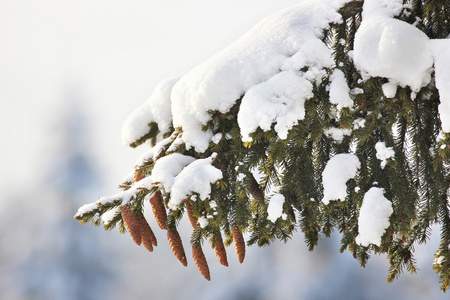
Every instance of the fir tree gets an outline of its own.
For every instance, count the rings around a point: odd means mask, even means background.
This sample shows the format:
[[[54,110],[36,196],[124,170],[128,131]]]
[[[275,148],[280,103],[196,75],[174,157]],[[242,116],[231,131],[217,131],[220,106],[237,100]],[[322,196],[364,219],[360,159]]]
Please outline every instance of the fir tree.
[[[194,260],[205,278],[210,279],[207,263],[202,254],[202,245],[206,240],[215,248],[219,260],[227,266],[224,246],[234,244],[240,263],[244,261],[246,245],[268,245],[275,240],[289,241],[295,231],[301,230],[310,251],[318,244],[320,233],[328,237],[334,230],[342,233],[340,252],[348,250],[364,267],[371,254],[386,254],[390,264],[388,281],[395,279],[402,271],[415,272],[414,245],[427,242],[433,223],[441,227],[441,244],[435,255],[434,270],[439,274],[443,292],[450,286],[450,210],[448,193],[450,181],[450,87],[448,82],[450,63],[445,54],[450,52],[450,3],[446,0],[335,1],[305,2],[268,18],[237,42],[180,79],[171,79],[160,84],[150,99],[131,115],[124,126],[124,141],[132,147],[147,144],[151,150],[137,161],[133,175],[120,185],[122,192],[81,207],[75,217],[82,223],[92,222],[109,230],[118,225],[121,232],[128,230],[136,243],[141,244],[148,226],[142,213],[144,201],[150,201],[158,224],[167,234],[173,252],[183,265],[187,264],[184,247],[177,230],[180,219],[187,215],[194,227],[190,243],[195,251]],[[249,234],[246,244],[242,233]]]

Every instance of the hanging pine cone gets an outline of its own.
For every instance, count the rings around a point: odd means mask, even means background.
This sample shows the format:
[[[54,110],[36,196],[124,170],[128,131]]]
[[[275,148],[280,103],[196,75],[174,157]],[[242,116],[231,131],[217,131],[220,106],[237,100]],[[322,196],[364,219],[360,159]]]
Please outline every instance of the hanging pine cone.
[[[153,250],[153,246],[157,246],[157,241],[155,236],[151,228],[147,222],[144,216],[142,214],[138,216],[140,227],[141,236],[141,240],[142,244],[146,247],[148,251],[152,252]]]
[[[134,172],[133,177],[133,181],[136,182],[137,182],[143,179],[144,177],[145,179],[145,175],[143,175],[143,169],[136,169]]]
[[[167,231],[167,236],[169,243],[171,249],[174,254],[178,260],[183,266],[187,266],[187,261],[183,245],[181,239],[177,230],[175,229],[169,228]]]
[[[151,204],[153,213],[155,217],[155,219],[157,223],[161,229],[165,230],[167,229],[166,224],[167,219],[167,215],[163,200],[162,195],[160,191],[158,191],[148,200]]]
[[[196,225],[197,227],[198,218],[194,216],[193,209],[192,210],[192,205],[188,199],[186,202],[186,208],[189,220],[191,224],[191,226],[195,229]]]
[[[226,250],[221,236],[219,233],[219,235],[215,237],[215,243],[214,250],[217,258],[220,263],[225,266],[228,267],[227,255]]]
[[[199,246],[192,246],[192,253],[194,261],[197,267],[200,272],[204,277],[206,279],[210,282],[210,273],[207,261],[201,247]]]
[[[234,229],[233,230],[233,240],[235,247],[236,252],[238,257],[239,262],[242,264],[244,260],[245,256],[245,250],[246,252],[244,238],[237,225],[236,225]]]
[[[250,193],[254,199],[258,201],[259,203],[264,204],[264,193],[259,184],[251,173],[250,174],[249,179],[250,189]]]
[[[140,223],[138,219],[134,214],[128,207],[127,205],[124,205],[121,212],[123,221],[124,221],[125,226],[133,240],[137,245],[141,245],[141,240]]]

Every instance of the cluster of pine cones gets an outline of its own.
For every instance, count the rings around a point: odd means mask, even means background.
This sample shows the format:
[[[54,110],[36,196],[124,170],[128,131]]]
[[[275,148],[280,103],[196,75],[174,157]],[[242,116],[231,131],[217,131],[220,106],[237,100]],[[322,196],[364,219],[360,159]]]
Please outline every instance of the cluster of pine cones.
[[[151,228],[142,213],[136,213],[130,210],[129,205],[123,205],[121,214],[126,228],[134,241],[138,245],[143,245],[148,251],[152,252],[154,246],[157,246],[157,240]],[[163,230],[167,230],[167,238],[171,249],[178,260],[183,266],[187,266],[187,260],[182,242],[179,234],[176,228],[169,228],[166,226],[167,216],[166,210],[161,193],[158,191],[150,198],[150,202],[154,216],[159,227]],[[209,281],[210,279],[210,273],[206,258],[201,247],[192,245],[192,251],[193,259],[201,274]],[[238,258],[239,262],[243,263],[245,256],[245,244],[243,236],[237,225],[233,230],[233,240]],[[216,239],[214,245],[214,251],[220,263],[225,266],[228,266],[227,255],[223,241],[220,235]],[[189,220],[194,229],[197,225],[197,217],[193,216],[192,205],[186,200],[186,208]],[[143,178],[136,175],[134,181],[138,181]]]

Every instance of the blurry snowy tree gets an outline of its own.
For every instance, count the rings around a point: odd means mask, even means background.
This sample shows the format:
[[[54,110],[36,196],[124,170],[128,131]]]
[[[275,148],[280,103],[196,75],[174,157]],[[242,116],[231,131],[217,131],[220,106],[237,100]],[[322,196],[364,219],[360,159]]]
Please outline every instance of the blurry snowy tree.
[[[172,251],[185,267],[188,261],[176,226],[185,213],[194,228],[190,242],[194,261],[204,277],[210,279],[209,269],[202,251],[202,241],[209,241],[221,263],[227,265],[226,246],[234,243],[240,263],[245,259],[245,244],[242,233],[249,233],[247,245],[267,245],[276,239],[288,241],[296,230],[302,231],[310,251],[316,246],[321,232],[328,236],[335,230],[342,233],[340,252],[348,250],[364,267],[371,253],[386,253],[390,264],[388,282],[392,281],[404,270],[415,273],[414,244],[427,242],[432,224],[440,224],[441,244],[435,255],[433,268],[440,276],[442,291],[450,285],[450,222],[448,193],[450,181],[450,41],[450,3],[446,0],[425,1],[377,0],[358,1],[342,0],[307,1],[267,18],[235,43],[182,77],[161,82],[150,99],[129,117],[123,128],[123,141],[133,147],[146,143],[151,149],[136,162],[135,169],[120,187],[123,191],[81,207],[74,217],[82,223],[91,222],[108,230],[118,225],[121,232],[128,231],[135,242],[151,251],[158,244],[142,212],[144,201],[150,201],[158,226],[166,231]]]
[[[27,225],[34,224],[33,228],[27,229],[33,231],[33,247],[27,250],[26,259],[16,265],[20,293],[27,299],[103,299],[108,296],[108,283],[112,278],[112,270],[108,261],[107,251],[93,248],[104,247],[105,240],[95,232],[85,232],[76,227],[78,223],[70,221],[69,217],[84,198],[91,194],[91,188],[100,184],[99,178],[95,173],[94,168],[91,164],[92,158],[88,158],[86,148],[89,142],[86,133],[90,131],[84,114],[80,109],[79,104],[81,99],[77,99],[80,91],[72,90],[64,99],[65,107],[58,122],[53,129],[53,140],[57,142],[49,154],[52,158],[49,174],[41,174],[42,181],[36,184],[49,188],[44,199],[36,199],[37,208],[32,204],[27,205],[35,210],[30,214],[39,215],[39,220],[29,220],[34,218],[29,216]],[[33,197],[37,190],[34,190],[32,195],[26,197]]]

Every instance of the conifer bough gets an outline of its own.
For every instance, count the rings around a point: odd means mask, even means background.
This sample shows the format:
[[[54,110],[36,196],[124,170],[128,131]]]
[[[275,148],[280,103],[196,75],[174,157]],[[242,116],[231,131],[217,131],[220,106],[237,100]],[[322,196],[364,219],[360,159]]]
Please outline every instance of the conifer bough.
[[[209,270],[201,245],[206,240],[214,247],[221,264],[228,265],[225,249],[221,244],[223,234],[226,246],[234,243],[240,263],[244,258],[246,245],[265,246],[276,240],[288,241],[297,230],[302,232],[308,248],[313,251],[322,233],[328,237],[335,230],[342,234],[340,251],[349,250],[363,267],[372,253],[386,255],[390,264],[388,282],[405,270],[416,273],[413,245],[427,242],[433,226],[439,228],[441,241],[432,268],[439,274],[443,292],[450,285],[450,216],[449,195],[450,173],[450,2],[446,0],[427,1],[373,0],[360,1],[340,0],[306,1],[268,17],[240,39],[184,76],[162,82],[147,101],[128,118],[123,127],[123,141],[134,148],[144,143],[150,150],[135,164],[135,172],[120,185],[122,192],[81,207],[75,217],[82,223],[91,222],[108,230],[118,224],[122,233],[126,228],[137,244],[150,239],[146,244],[150,251],[154,245],[142,211],[144,200],[149,199],[159,227],[166,230],[171,249],[183,265],[187,265],[183,244],[177,230],[180,219],[188,214],[194,228],[191,238],[194,260],[202,274],[209,280]]]

